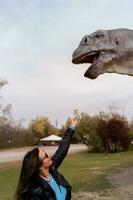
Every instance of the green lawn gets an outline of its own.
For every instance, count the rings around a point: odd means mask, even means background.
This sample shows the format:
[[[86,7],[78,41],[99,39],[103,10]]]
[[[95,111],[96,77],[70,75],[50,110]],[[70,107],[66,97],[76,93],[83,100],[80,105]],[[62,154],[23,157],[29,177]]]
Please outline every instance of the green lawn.
[[[67,156],[67,157],[60,168],[60,170],[72,185],[74,191],[84,190],[95,191],[103,190],[108,188],[112,186],[110,184],[107,180],[106,177],[106,173],[110,172],[115,173],[119,170],[119,165],[127,164],[129,165],[133,165],[133,151],[129,151],[127,152],[123,152],[114,154],[94,153],[90,153],[86,152],[78,153]],[[19,172],[21,164],[20,162],[14,162],[12,163],[0,164],[0,200],[14,200],[14,199],[13,195],[16,188],[16,185],[18,180]]]

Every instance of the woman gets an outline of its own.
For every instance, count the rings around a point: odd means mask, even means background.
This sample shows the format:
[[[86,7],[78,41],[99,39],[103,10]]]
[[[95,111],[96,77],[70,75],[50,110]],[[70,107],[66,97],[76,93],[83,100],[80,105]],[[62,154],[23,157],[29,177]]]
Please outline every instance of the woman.
[[[70,127],[67,128],[58,148],[54,155],[50,157],[43,148],[39,147],[40,148],[35,148],[31,151],[26,154],[23,161],[22,166],[21,172],[16,194],[16,200],[70,200],[71,198],[71,187],[64,177],[57,170],[60,165],[67,154],[71,141],[75,131],[75,128],[77,121],[75,118],[72,118],[70,122]]]

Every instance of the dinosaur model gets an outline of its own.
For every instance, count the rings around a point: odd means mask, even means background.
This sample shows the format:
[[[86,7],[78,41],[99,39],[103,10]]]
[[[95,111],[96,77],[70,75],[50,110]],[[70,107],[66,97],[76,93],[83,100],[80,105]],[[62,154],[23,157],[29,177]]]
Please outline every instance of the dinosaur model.
[[[78,47],[74,52],[73,54],[72,61],[74,64],[78,64],[87,63],[91,64],[90,66],[85,73],[84,76],[91,79],[95,79],[100,75],[106,73],[115,73],[133,76],[133,30],[128,29],[124,29],[120,28],[122,29],[104,30],[99,30],[91,34],[85,36],[81,41]]]

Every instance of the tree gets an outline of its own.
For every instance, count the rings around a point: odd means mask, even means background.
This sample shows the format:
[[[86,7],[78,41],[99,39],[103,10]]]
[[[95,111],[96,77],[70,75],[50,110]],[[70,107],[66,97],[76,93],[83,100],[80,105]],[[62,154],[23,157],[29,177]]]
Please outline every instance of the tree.
[[[78,142],[86,144],[88,146],[90,146],[90,140],[91,136],[95,131],[95,117],[93,117],[91,116],[86,113],[81,113],[81,118],[82,119],[78,120],[77,124],[76,133],[73,138],[73,142]],[[65,124],[60,131],[60,132],[61,137],[64,132],[67,126],[68,127],[70,124],[70,118],[68,118]]]
[[[30,125],[32,129],[32,131],[37,138],[42,138],[45,134],[45,136],[49,135],[47,133],[47,129],[49,122],[47,117],[36,117],[36,119],[32,120]]]
[[[129,145],[131,141],[130,140],[129,131],[129,127],[127,119],[124,116],[116,115],[114,116],[113,117],[113,118],[109,120],[108,125],[108,130],[109,134],[113,147],[113,151],[116,152],[120,150],[127,150]]]
[[[4,148],[17,147],[23,146],[34,145],[35,144],[33,135],[31,131],[31,129],[22,127],[22,121],[17,122],[15,121],[14,120],[12,116],[12,108],[11,104],[4,106],[1,103],[0,105],[0,148]],[[0,80],[0,89],[5,85],[9,83],[5,80]]]
[[[133,141],[133,118],[129,124],[129,133],[132,141]]]
[[[98,135],[101,140],[101,144],[99,150],[99,151],[103,151],[104,150],[109,152],[111,151],[110,144],[110,140],[108,136],[107,123],[109,123],[105,120],[100,118],[100,119],[97,120],[96,130],[96,134]]]
[[[89,144],[89,140],[92,133],[95,132],[95,121],[94,117],[91,116],[86,113],[81,113],[81,118],[77,126],[77,130],[76,134],[77,140],[83,143],[88,145]]]
[[[49,117],[45,117],[41,116],[43,117],[37,117],[33,120],[31,122],[29,126],[30,128],[31,126],[31,129],[35,137],[37,137],[39,139],[45,136],[45,137],[52,134],[56,134],[58,133],[58,129],[53,126],[50,122],[48,118]]]
[[[106,119],[98,119],[97,127],[96,128],[96,132],[97,134],[101,139],[103,146],[103,150],[107,151],[108,152],[116,152],[122,150],[127,150],[130,143],[129,128],[127,119],[125,117],[115,113],[116,114],[111,114],[110,118]]]

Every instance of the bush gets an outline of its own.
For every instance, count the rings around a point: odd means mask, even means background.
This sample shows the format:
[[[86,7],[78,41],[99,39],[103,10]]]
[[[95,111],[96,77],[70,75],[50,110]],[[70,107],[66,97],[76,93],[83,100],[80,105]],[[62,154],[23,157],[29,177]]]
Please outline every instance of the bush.
[[[114,114],[116,115],[112,115],[107,121],[102,119],[99,119],[97,124],[96,131],[97,134],[101,139],[104,149],[104,151],[111,152],[117,152],[122,150],[123,151],[127,150],[131,141],[129,133],[129,129],[128,122],[126,118],[117,114],[118,115]]]
[[[100,138],[96,133],[92,133],[89,138],[89,140],[86,140],[86,145],[87,143],[88,149],[91,145],[91,150],[94,152],[99,152],[103,150],[103,147],[102,142]]]

